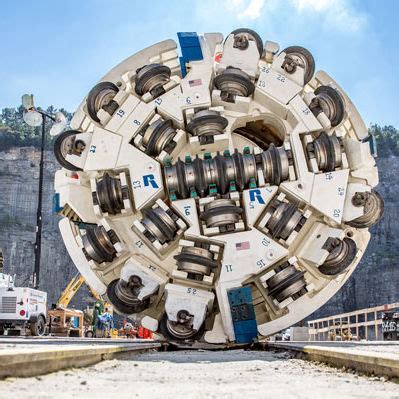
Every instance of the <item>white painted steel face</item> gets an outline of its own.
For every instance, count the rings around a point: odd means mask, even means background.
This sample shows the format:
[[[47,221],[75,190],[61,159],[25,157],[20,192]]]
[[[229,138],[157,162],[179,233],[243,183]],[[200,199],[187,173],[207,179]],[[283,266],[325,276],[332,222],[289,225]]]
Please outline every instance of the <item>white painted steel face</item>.
[[[383,201],[373,188],[379,182],[366,126],[351,101],[334,80],[321,70],[315,74],[315,62],[308,50],[295,45],[280,51],[277,43],[265,42],[252,30],[238,29],[224,39],[220,33],[179,35],[182,55],[179,63],[176,42],[169,40],[151,46],[130,57],[108,72],[81,103],[71,123],[72,130],[57,136],[54,152],[63,167],[55,175],[56,205],[63,218],[60,223],[63,240],[74,263],[89,285],[113,304],[116,311],[126,315],[138,314],[142,325],[175,342],[230,345],[246,343],[289,327],[322,306],[347,280],[363,255],[370,238],[368,227],[379,220],[383,211]]]

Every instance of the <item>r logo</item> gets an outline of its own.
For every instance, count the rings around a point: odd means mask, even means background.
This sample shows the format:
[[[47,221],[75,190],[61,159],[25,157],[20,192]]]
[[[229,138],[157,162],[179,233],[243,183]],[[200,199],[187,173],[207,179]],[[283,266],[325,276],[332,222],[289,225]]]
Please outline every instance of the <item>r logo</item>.
[[[260,204],[266,205],[265,204],[265,202],[263,198],[262,199],[261,191],[258,189],[254,189],[249,191],[250,201],[252,202],[256,201]]]
[[[152,186],[152,188],[159,188],[158,184],[157,183],[153,174],[148,174],[150,175],[144,175],[143,178],[144,186]]]

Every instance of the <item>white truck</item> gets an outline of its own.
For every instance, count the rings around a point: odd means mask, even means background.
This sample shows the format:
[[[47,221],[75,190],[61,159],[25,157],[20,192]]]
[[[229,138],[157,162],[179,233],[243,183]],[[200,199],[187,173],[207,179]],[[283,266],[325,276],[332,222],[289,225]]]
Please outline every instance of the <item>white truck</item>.
[[[15,287],[14,283],[15,279],[11,275],[0,273],[0,335],[4,334],[5,330],[19,330],[29,328],[32,336],[40,336],[44,335],[46,330],[47,308],[47,293],[42,291],[26,287]]]

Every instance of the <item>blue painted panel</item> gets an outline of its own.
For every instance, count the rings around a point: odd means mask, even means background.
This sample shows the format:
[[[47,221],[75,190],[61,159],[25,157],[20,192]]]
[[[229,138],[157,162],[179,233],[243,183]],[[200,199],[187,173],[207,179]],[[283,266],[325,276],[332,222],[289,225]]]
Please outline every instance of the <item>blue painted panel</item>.
[[[252,302],[252,296],[251,287],[240,287],[228,290],[228,295],[235,336],[236,343],[252,343],[257,337],[257,326],[254,308]]]
[[[186,65],[187,62],[192,61],[202,60],[203,56],[198,36],[196,32],[179,32],[177,33],[182,55],[180,58],[180,64],[182,76],[183,78],[187,74]]]
[[[53,197],[53,213],[58,213],[64,208],[60,206],[60,197],[59,193],[55,193]]]
[[[194,47],[199,45],[199,41],[198,36],[196,32],[179,32],[177,33],[179,41],[181,47]]]

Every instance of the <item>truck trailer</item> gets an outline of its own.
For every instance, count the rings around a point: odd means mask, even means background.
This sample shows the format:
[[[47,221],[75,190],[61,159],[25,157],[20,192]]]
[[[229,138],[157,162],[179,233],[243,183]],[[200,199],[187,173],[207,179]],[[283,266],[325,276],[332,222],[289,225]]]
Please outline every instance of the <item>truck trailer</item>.
[[[44,335],[46,331],[47,313],[47,293],[36,289],[25,287],[15,287],[15,277],[8,274],[0,273],[0,335],[3,335],[7,330],[7,335],[16,334],[20,335],[22,331],[29,330],[32,336],[40,336]]]

